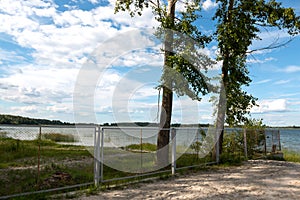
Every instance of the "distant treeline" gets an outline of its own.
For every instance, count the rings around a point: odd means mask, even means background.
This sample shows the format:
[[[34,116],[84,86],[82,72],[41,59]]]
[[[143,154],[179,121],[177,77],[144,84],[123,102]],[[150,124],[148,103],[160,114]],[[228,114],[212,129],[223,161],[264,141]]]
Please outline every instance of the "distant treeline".
[[[32,125],[74,125],[74,123],[64,122],[58,120],[38,119],[26,117],[10,115],[0,114],[0,124],[10,124],[17,125],[21,124]],[[142,126],[153,127],[158,127],[159,125],[158,123],[142,122],[121,122],[117,123],[105,123],[100,125],[103,126],[139,126],[144,127]],[[197,126],[202,127],[207,127],[210,125],[208,124],[182,124],[176,123],[171,125],[173,127],[193,127]],[[82,123],[82,125],[95,125],[97,124],[92,124]]]
[[[140,126],[144,127],[142,126],[153,127],[158,127],[159,125],[158,123],[142,122],[121,122],[119,123],[105,123],[101,125],[104,126],[126,126],[124,127],[129,126]],[[172,124],[171,127],[196,127],[194,126],[203,127],[209,127],[209,124],[186,124],[174,123],[176,124]]]
[[[38,119],[37,119],[26,117],[10,115],[1,115],[0,113],[0,124],[12,124],[16,125],[20,124],[33,125],[72,125],[72,123],[64,122],[57,120]]]

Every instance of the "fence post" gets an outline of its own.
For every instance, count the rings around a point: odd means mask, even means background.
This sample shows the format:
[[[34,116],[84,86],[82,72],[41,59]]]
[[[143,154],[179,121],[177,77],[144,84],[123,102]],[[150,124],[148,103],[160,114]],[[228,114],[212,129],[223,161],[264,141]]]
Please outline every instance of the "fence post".
[[[39,126],[39,130],[38,143],[38,171],[37,180],[38,190],[40,187],[40,160],[41,144],[41,140],[42,128],[43,127]]]
[[[245,127],[243,132],[244,138],[244,151],[246,160],[248,160],[247,147],[247,130]]]
[[[172,157],[171,155],[172,162],[171,166],[172,170],[172,175],[175,175],[176,169],[176,129],[172,128],[171,131],[172,147]]]
[[[267,154],[267,134],[265,129],[264,131],[264,151],[265,157]]]
[[[220,133],[219,135],[219,131],[221,131],[223,130],[220,130],[217,126],[216,130],[216,134],[215,132],[216,136],[215,134],[216,140],[215,148],[216,154],[216,162],[219,163],[220,161],[220,148],[219,144],[220,146],[220,141],[219,141],[220,139],[220,134],[223,134],[220,132]]]
[[[143,138],[142,127],[140,130],[140,160],[141,158],[140,162],[141,160],[140,166],[141,164],[141,172],[143,172]]]
[[[279,142],[278,140],[279,150],[280,152],[281,150],[281,140],[280,136],[281,138],[280,134],[280,130],[278,128],[277,133]]]
[[[99,176],[101,171],[100,154],[100,127],[95,127],[94,140],[94,183],[96,187],[99,185],[100,180],[100,176]]]
[[[101,152],[100,157],[101,155],[100,162],[100,183],[102,183],[103,179],[103,171],[104,155],[104,129],[102,126],[100,130],[101,136],[101,146],[100,148]]]

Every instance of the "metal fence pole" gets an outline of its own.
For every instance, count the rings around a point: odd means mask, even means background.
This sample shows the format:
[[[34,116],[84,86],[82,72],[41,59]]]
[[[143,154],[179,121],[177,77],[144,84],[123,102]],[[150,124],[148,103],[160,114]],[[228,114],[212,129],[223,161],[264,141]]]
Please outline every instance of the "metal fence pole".
[[[267,134],[265,129],[264,134],[264,153],[266,157],[267,151]]]
[[[99,185],[100,179],[99,175],[100,175],[100,143],[100,127],[95,127],[94,140],[94,183],[96,187]]]
[[[279,143],[278,141],[279,147],[279,151],[281,151],[281,141],[280,136],[281,138],[280,134],[280,130],[278,128],[277,132],[278,130],[278,135]]]
[[[101,152],[100,157],[101,155],[100,162],[100,183],[104,182],[103,181],[103,171],[104,155],[104,129],[102,126],[100,130],[101,136],[101,144],[100,148]]]
[[[140,130],[140,157],[141,161],[140,159],[141,163],[140,162],[141,165],[141,173],[143,170],[143,138],[142,127]]]
[[[220,161],[220,148],[219,144],[220,146],[220,140],[219,142],[221,132],[220,133],[219,135],[219,131],[221,131],[223,130],[220,130],[217,126],[216,130],[216,134],[215,132],[216,136],[215,134],[216,140],[215,148],[216,154],[216,162],[219,163]]]
[[[176,129],[172,128],[171,130],[172,146],[172,162],[171,166],[172,170],[172,175],[174,175],[176,171]]]
[[[39,126],[39,130],[38,143],[38,171],[37,180],[38,190],[40,186],[40,160],[41,144],[41,140],[42,128],[43,127]]]

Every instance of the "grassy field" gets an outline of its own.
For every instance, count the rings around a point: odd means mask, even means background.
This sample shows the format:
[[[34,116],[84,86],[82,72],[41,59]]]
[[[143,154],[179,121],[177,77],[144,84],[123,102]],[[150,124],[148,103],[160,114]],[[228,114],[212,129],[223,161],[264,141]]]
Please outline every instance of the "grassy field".
[[[1,138],[0,141],[0,196],[38,190],[41,189],[46,189],[81,183],[84,183],[93,181],[93,160],[91,155],[85,148],[80,146],[62,145],[56,143],[50,140],[42,140],[24,141],[7,138]]]

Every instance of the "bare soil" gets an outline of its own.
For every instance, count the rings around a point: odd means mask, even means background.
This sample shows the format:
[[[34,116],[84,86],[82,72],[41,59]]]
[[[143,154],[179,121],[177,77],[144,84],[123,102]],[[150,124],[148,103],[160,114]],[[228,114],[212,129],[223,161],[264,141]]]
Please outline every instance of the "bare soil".
[[[128,199],[132,200],[149,199],[204,199],[218,200],[229,199],[257,200],[264,199],[286,199],[293,200],[300,199],[300,164],[280,161],[255,160],[246,162],[241,166],[233,167],[229,167],[218,169],[213,169],[206,171],[200,171],[196,173],[174,177],[166,180],[158,180],[152,183],[141,183],[137,185],[128,186],[128,188],[107,190],[96,195],[92,196],[82,196],[77,198],[81,200],[85,200]]]

